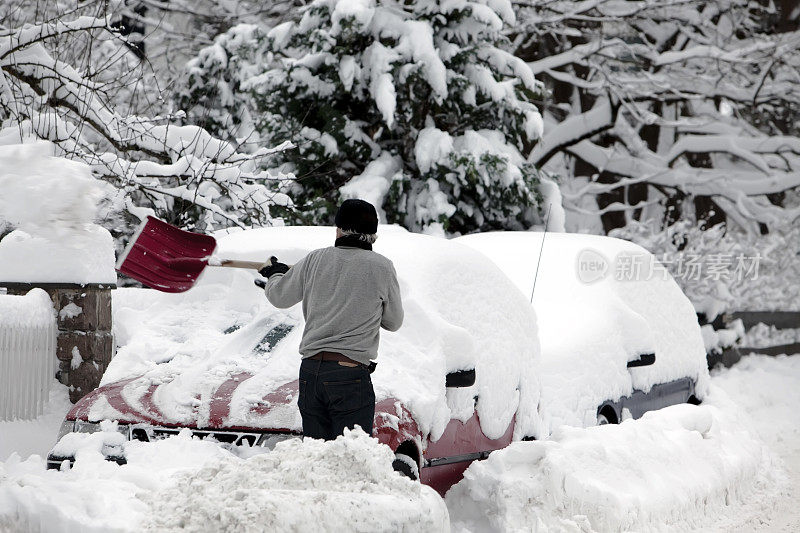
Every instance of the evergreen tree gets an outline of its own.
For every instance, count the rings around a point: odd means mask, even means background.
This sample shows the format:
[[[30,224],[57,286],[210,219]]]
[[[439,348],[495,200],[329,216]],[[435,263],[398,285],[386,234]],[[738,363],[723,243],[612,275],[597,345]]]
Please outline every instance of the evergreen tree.
[[[288,192],[297,206],[295,222],[327,223],[342,196],[359,196],[381,205],[387,220],[417,230],[464,232],[490,228],[525,228],[537,220],[539,203],[537,170],[524,159],[541,133],[541,118],[532,101],[542,90],[526,64],[508,52],[502,30],[515,19],[508,0],[438,2],[431,0],[410,1],[318,0],[303,8],[296,19],[263,32],[236,27],[217,39],[213,49],[204,50],[192,65],[191,80],[181,105],[187,109],[200,100],[205,108],[217,102],[241,117],[248,113],[260,141],[272,144],[290,139],[297,148],[277,155],[269,164],[278,164],[298,177]],[[229,125],[243,120],[228,119]],[[270,68],[253,68],[266,63]]]

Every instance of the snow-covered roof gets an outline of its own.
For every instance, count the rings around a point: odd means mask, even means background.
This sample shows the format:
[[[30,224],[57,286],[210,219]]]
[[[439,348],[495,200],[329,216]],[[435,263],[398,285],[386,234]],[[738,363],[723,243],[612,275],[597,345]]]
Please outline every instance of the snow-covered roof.
[[[553,428],[560,424],[594,425],[597,407],[605,400],[615,400],[629,394],[635,389],[648,391],[652,385],[687,376],[696,379],[700,396],[706,392],[708,377],[703,340],[693,307],[672,278],[661,270],[651,254],[639,246],[623,240],[600,236],[562,233],[547,233],[542,249],[543,234],[539,232],[489,232],[460,237],[453,240],[482,252],[503,270],[529,301],[536,281],[532,302],[537,315],[542,358],[542,410]],[[627,369],[626,363],[643,353],[656,353],[656,362],[651,366]],[[541,250],[541,260],[537,277],[536,270]]]
[[[375,250],[392,260],[398,273],[405,311],[404,326],[396,333],[382,331],[377,370],[373,375],[377,399],[396,397],[412,412],[422,431],[438,438],[451,417],[465,419],[473,413],[474,397],[478,395],[477,409],[485,435],[496,438],[503,434],[516,413],[517,436],[539,434],[536,318],[532,308],[507,277],[490,261],[469,247],[440,238],[409,233],[399,228],[381,226]],[[300,361],[298,350],[304,320],[300,306],[278,311],[268,303],[262,291],[253,285],[254,271],[209,267],[194,289],[180,295],[139,289],[119,289],[114,294],[115,331],[120,348],[103,378],[103,384],[146,374],[125,387],[123,395],[132,406],[150,402],[145,393],[152,384],[160,384],[151,401],[171,423],[201,423],[209,417],[208,399],[221,382],[242,371],[254,375],[237,387],[231,400],[230,425],[253,425],[262,427],[278,423],[298,429],[301,425],[296,405],[271,410],[266,420],[253,419],[252,406],[287,382],[296,379]],[[335,228],[315,227],[277,227],[218,234],[218,258],[263,260],[272,254],[291,265],[313,249],[334,244]],[[475,366],[477,383],[469,389],[444,389],[445,373]],[[294,327],[273,345],[265,346],[264,337],[277,323]],[[92,417],[114,416],[112,407],[99,403]]]

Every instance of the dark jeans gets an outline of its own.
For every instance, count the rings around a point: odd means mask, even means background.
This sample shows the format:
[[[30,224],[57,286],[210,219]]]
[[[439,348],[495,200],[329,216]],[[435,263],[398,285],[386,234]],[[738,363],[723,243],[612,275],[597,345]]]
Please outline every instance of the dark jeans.
[[[319,439],[332,440],[343,433],[344,428],[352,428],[358,424],[368,435],[372,433],[375,404],[375,396],[369,371],[365,366],[347,367],[333,361],[324,361],[304,359],[301,364],[299,376],[299,391],[298,406],[301,412],[304,436]]]

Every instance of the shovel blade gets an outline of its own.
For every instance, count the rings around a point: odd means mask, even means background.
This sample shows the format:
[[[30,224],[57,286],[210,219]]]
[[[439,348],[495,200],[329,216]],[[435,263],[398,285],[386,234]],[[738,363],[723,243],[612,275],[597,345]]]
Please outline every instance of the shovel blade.
[[[192,287],[207,264],[216,247],[216,240],[211,236],[185,231],[154,217],[148,216],[146,221],[128,245],[117,265],[118,271],[152,288],[165,292],[177,293],[186,291]]]

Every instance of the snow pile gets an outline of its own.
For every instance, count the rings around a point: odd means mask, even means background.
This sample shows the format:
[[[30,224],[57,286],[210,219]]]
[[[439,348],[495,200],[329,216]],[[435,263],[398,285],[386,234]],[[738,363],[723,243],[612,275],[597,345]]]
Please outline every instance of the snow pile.
[[[50,383],[49,399],[44,408],[44,412],[38,417],[32,420],[0,421],[0,462],[7,460],[11,455],[15,453],[26,459],[31,454],[45,456],[55,442],[61,424],[68,411],[72,408],[72,404],[69,400],[67,388],[53,379]]]
[[[334,530],[371,531],[447,531],[449,518],[443,501],[433,490],[400,476],[391,469],[392,452],[364,434],[353,432],[332,442],[290,440],[278,444],[272,452],[241,459],[214,443],[192,438],[188,431],[162,441],[147,443],[133,441],[123,444],[128,464],[121,466],[104,460],[100,452],[104,443],[118,441],[120,436],[109,423],[103,432],[73,435],[70,447],[77,451],[75,466],[67,471],[46,470],[43,460],[36,455],[23,462],[16,454],[0,466],[0,531],[121,532],[148,530],[241,531]]]
[[[735,399],[737,411],[751,420],[756,434],[769,444],[772,450],[780,455],[790,475],[790,484],[786,487],[778,487],[783,493],[781,498],[760,499],[754,498],[732,519],[727,531],[763,529],[767,531],[800,531],[800,508],[797,504],[800,499],[800,408],[800,357],[750,355],[743,358],[730,369],[720,369],[712,373],[714,384]]]
[[[55,319],[55,313],[51,299],[44,290],[35,287],[23,296],[0,294],[0,327],[34,327],[46,328],[52,325]]]
[[[47,142],[0,145],[0,218],[0,222],[9,223],[18,228],[0,241],[0,281],[21,282],[115,283],[113,240],[107,230],[93,224],[96,215],[97,205],[103,196],[102,183],[93,178],[88,165],[54,156],[55,146]]]
[[[636,390],[649,391],[652,385],[689,376],[697,382],[697,396],[703,399],[709,382],[704,343],[693,307],[674,281],[651,263],[652,257],[647,251],[630,242],[599,236],[558,233],[546,234],[540,265],[539,260],[543,234],[536,232],[498,232],[468,235],[454,240],[480,250],[506,273],[527,298],[531,298],[537,263],[539,267],[533,304],[537,316],[542,354],[542,410],[552,429],[562,424],[578,426],[594,426],[598,407],[606,400],[616,400]],[[628,369],[626,363],[644,353],[656,353],[656,362],[650,366]],[[596,270],[579,270],[587,265],[594,266]]]
[[[43,458],[34,455],[23,462],[15,453],[4,463],[0,463],[0,531],[55,531],[67,533],[95,533],[141,531],[140,525],[152,510],[142,499],[143,494],[161,489],[172,483],[178,473],[199,468],[208,462],[218,462],[230,454],[214,443],[194,439],[187,433],[155,443],[128,442],[124,445],[128,464],[122,467],[106,460],[98,449],[97,441],[106,437],[102,434],[78,434],[74,446],[77,452],[77,459],[73,468],[67,471],[47,470]],[[118,435],[112,428],[106,427],[110,439]]]
[[[777,494],[775,486],[782,481],[782,473],[763,444],[744,428],[736,407],[722,391],[715,390],[707,406],[680,405],[649,413],[639,420],[584,429],[562,426],[546,441],[514,443],[505,450],[495,452],[485,461],[473,463],[465,474],[465,479],[448,492],[446,499],[455,530],[483,531],[604,531],[683,530],[708,526],[756,496],[763,502]]]
[[[756,348],[775,346],[796,343],[800,343],[800,328],[789,328],[779,329],[772,325],[767,325],[763,323],[759,323],[749,329],[739,340],[738,344],[743,347]]]
[[[412,413],[423,434],[437,440],[451,418],[466,420],[474,413],[474,396],[481,396],[476,408],[485,434],[493,439],[501,436],[515,419],[517,436],[539,435],[537,356],[536,320],[530,305],[495,266],[473,250],[448,241],[381,226],[375,250],[392,259],[398,274],[405,311],[404,326],[396,333],[382,331],[377,370],[372,377],[378,399],[398,398]],[[114,292],[114,332],[120,347],[103,378],[103,386],[127,378],[120,394],[130,406],[168,423],[204,426],[210,421],[210,406],[222,384],[231,379],[230,410],[224,426],[301,428],[296,404],[297,388],[285,387],[296,381],[300,362],[298,349],[304,325],[300,306],[277,311],[253,284],[255,272],[232,269],[207,269],[195,288],[183,294],[164,294],[149,290],[121,289]],[[235,232],[218,236],[218,257],[261,261],[272,254],[290,265],[314,249],[333,244],[335,228],[284,227]],[[445,391],[445,373],[475,367],[477,384],[469,388]],[[89,414],[93,420],[119,417],[117,410],[99,399]],[[275,327],[283,328],[281,336],[268,344],[264,337]],[[278,402],[271,394],[284,394]]]
[[[0,241],[0,281],[8,282],[69,283],[85,284],[92,283],[116,284],[114,246],[112,237],[106,229],[92,224],[68,234],[34,235],[21,230],[15,230]]]
[[[82,225],[93,222],[96,214],[97,202],[104,196],[100,182],[92,177],[90,168],[83,163],[55,156],[55,146],[50,142],[39,141],[31,143],[0,146],[0,187],[3,191],[0,201],[0,217],[15,226],[33,232],[40,230],[47,233],[52,227],[80,229]]]
[[[178,529],[189,531],[342,531],[385,532],[406,531],[447,531],[449,527],[447,508],[434,490],[395,473],[390,466],[394,456],[390,449],[358,430],[330,442],[294,439],[278,443],[272,453],[263,454],[244,460],[231,456],[201,469],[180,475],[171,486],[144,499],[153,507],[146,528],[158,531]]]

